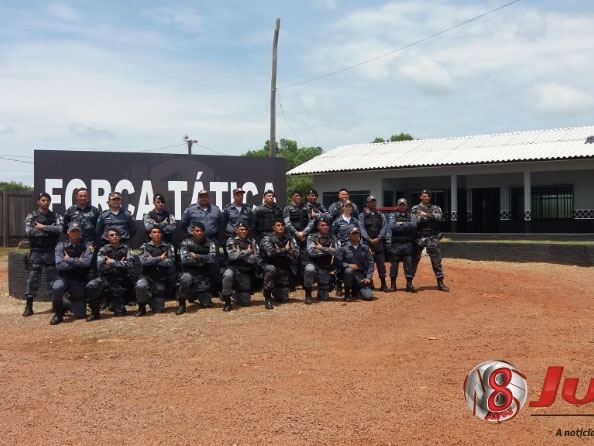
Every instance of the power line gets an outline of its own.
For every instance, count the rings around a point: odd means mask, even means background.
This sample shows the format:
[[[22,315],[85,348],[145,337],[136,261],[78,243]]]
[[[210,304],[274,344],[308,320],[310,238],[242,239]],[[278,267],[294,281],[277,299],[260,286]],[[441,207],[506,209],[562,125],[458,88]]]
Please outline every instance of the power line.
[[[149,149],[139,150],[139,152],[148,152],[152,151],[163,150],[175,147],[184,146],[187,144],[185,143],[181,143],[177,144],[168,146],[153,148]]]
[[[214,153],[217,154],[221,155],[226,156],[226,154],[211,148],[200,144],[196,143],[196,145],[202,148],[209,150]]]
[[[288,88],[319,80],[344,72],[391,55],[422,43],[460,27],[507,7],[520,1],[521,0],[514,0],[499,7],[493,9],[464,21],[453,26],[411,43],[394,50],[389,51],[383,54],[360,62],[326,74],[301,81],[277,87],[277,89]]]
[[[298,136],[291,125],[287,119],[282,103],[279,92],[277,91],[276,93],[279,101],[279,105],[281,110],[281,113],[285,122],[295,137],[297,142],[300,147],[302,145],[301,144]]]
[[[0,159],[17,162],[22,163],[31,164],[35,164],[31,161],[28,161],[20,160],[3,156],[0,156]]]
[[[35,157],[31,156],[18,155],[8,154],[0,154],[0,156],[8,157],[21,158],[28,158],[32,159]]]

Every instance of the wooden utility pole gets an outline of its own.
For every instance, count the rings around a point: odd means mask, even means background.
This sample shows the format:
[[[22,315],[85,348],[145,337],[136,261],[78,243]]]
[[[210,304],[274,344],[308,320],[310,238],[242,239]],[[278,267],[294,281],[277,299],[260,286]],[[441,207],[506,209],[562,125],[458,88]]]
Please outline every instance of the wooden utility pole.
[[[272,68],[271,91],[271,99],[270,104],[271,108],[270,115],[270,128],[269,151],[269,157],[275,157],[276,141],[276,87],[277,65],[277,50],[280,25],[280,18],[276,18],[276,22],[274,34],[272,56]]]

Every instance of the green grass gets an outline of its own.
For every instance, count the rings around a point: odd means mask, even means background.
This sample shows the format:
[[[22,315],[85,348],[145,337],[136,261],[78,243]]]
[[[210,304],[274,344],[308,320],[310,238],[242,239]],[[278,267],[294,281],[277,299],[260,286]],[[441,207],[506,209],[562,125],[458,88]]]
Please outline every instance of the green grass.
[[[6,248],[0,247],[0,258],[3,257],[8,257],[8,253],[11,252],[20,252],[25,253],[29,251],[25,249],[19,249],[15,247]]]

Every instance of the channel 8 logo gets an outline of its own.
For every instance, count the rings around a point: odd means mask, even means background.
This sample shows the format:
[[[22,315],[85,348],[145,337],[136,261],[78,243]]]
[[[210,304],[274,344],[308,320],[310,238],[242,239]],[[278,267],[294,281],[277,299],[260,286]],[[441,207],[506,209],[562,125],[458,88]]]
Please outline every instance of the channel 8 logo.
[[[500,422],[509,420],[516,416],[527,400],[527,386],[526,377],[513,365],[505,361],[497,360],[495,361],[487,361],[477,366],[469,373],[464,382],[464,391],[466,402],[472,413],[482,419],[492,422]]]

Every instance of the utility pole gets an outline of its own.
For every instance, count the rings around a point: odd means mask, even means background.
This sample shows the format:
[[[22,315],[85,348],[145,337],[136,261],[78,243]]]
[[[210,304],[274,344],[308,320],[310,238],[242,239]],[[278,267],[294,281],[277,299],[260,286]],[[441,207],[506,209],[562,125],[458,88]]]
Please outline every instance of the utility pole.
[[[183,139],[186,143],[188,148],[188,155],[191,155],[192,153],[192,148],[193,144],[198,143],[198,140],[192,139],[190,139],[188,135],[184,135]]]
[[[277,50],[280,25],[280,18],[276,18],[276,21],[274,34],[272,56],[272,68],[271,91],[271,97],[270,104],[271,108],[270,115],[270,128],[269,151],[269,156],[274,158],[276,149],[276,87],[277,65]]]

